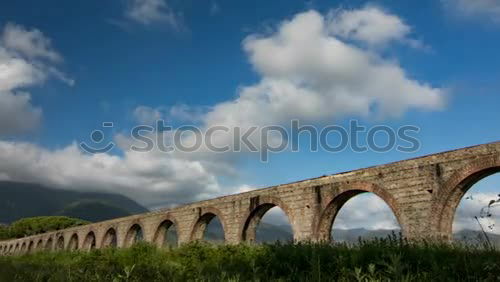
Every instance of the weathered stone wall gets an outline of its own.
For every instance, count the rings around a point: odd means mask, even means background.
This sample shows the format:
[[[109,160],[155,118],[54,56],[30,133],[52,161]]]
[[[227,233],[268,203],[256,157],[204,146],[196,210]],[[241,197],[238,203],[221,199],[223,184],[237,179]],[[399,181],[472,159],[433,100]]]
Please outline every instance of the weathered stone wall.
[[[82,249],[99,248],[114,244],[118,247],[126,247],[133,244],[136,230],[141,230],[145,241],[161,244],[164,232],[158,232],[159,226],[176,226],[179,244],[202,238],[204,229],[210,220],[217,215],[223,226],[226,242],[232,244],[255,240],[255,229],[264,213],[273,206],[278,206],[288,215],[293,231],[295,241],[309,241],[329,240],[331,227],[337,213],[345,202],[361,192],[372,192],[379,196],[391,207],[407,239],[428,237],[449,239],[455,210],[460,200],[469,187],[480,179],[500,170],[500,142],[496,142],[368,168],[237,194],[185,205],[179,207],[111,220],[34,236],[0,242],[0,254],[16,254],[34,251],[38,249]]]

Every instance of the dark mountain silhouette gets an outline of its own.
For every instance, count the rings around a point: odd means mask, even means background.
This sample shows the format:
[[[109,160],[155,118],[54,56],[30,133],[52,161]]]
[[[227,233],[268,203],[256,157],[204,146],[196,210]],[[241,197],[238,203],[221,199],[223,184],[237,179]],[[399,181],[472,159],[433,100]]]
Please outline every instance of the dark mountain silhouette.
[[[55,189],[38,184],[4,181],[0,181],[0,223],[7,224],[22,218],[40,216],[63,215],[82,219],[94,222],[141,213],[149,211],[134,201],[122,195],[117,194],[93,192],[83,192]]]

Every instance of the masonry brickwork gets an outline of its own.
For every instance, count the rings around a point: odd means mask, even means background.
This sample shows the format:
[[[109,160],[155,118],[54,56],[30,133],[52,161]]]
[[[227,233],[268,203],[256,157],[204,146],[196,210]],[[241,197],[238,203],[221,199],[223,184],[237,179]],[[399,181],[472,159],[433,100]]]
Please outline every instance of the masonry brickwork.
[[[101,248],[109,246],[127,247],[133,244],[138,238],[162,246],[166,230],[175,226],[179,244],[202,239],[206,226],[213,218],[218,217],[222,224],[226,243],[231,244],[254,241],[256,229],[262,217],[270,209],[278,205],[286,214],[292,226],[294,241],[330,241],[333,221],[344,203],[353,197],[364,192],[372,192],[384,200],[392,210],[398,221],[404,236],[409,239],[426,238],[449,240],[452,235],[452,225],[455,211],[463,195],[477,181],[500,170],[500,141],[406,160],[267,188],[184,205],[179,207],[151,212],[12,240],[0,241],[0,254],[6,255],[19,254],[44,249],[82,249]]]

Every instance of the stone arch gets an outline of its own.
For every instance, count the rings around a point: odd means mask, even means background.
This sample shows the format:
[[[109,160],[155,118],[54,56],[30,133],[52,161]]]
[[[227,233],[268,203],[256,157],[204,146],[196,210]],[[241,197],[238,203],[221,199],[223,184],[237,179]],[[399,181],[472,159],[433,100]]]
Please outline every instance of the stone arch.
[[[103,237],[101,245],[101,248],[112,247],[118,247],[118,236],[115,228],[114,227],[110,227],[106,232]]]
[[[166,216],[160,223],[156,229],[153,239],[153,243],[159,247],[164,247],[165,238],[168,230],[173,226],[177,228],[178,228],[178,225],[175,219],[170,216]],[[177,241],[179,235],[177,229]]]
[[[37,249],[35,250],[42,250],[43,248],[43,239],[39,239],[37,243],[35,248]]]
[[[294,237],[296,233],[294,225],[291,211],[285,203],[280,199],[276,197],[268,196],[258,196],[251,199],[250,210],[243,216],[243,221],[240,225],[240,240],[242,241],[255,242],[256,238],[256,231],[259,224],[262,218],[271,208],[278,207],[285,213],[292,227]]]
[[[54,246],[52,245],[54,245],[53,238],[51,237],[49,237],[46,242],[45,245],[45,250],[52,250]]]
[[[196,240],[202,240],[207,226],[216,216],[220,220],[222,227],[224,235],[225,241],[227,238],[225,220],[221,212],[217,209],[213,207],[209,207],[207,208],[201,208],[200,215],[195,223],[191,229],[191,235],[190,237],[191,241]]]
[[[59,235],[61,236],[58,236],[55,246],[55,250],[64,250],[65,244],[65,239],[63,235]]]
[[[26,242],[24,242],[21,244],[20,253],[25,253],[27,249],[27,245]]]
[[[75,233],[70,237],[67,247],[67,249],[72,251],[77,250],[78,250],[79,246],[79,240],[78,235],[79,234]]]
[[[141,223],[139,222],[135,222],[131,224],[131,226],[126,230],[128,230],[126,234],[125,239],[123,246],[125,247],[129,247],[140,241],[144,241],[144,229]]]
[[[452,229],[455,212],[462,198],[469,189],[476,183],[482,179],[495,173],[500,172],[500,156],[494,156],[480,159],[472,162],[452,174],[442,186],[438,193],[434,195],[431,211],[434,216],[431,219],[432,228],[437,231],[436,233],[440,239],[451,240],[452,238]]]
[[[97,245],[96,242],[96,237],[94,231],[90,231],[86,236],[82,244],[82,249],[85,250],[90,250],[95,249]]]
[[[329,201],[321,212],[315,230],[315,240],[327,242],[331,240],[331,230],[335,219],[340,210],[347,201],[356,196],[363,193],[370,192],[378,196],[389,206],[396,218],[402,229],[403,235],[405,231],[404,226],[404,221],[398,205],[393,196],[376,184],[367,182],[357,182],[353,183],[346,183],[340,184],[338,189],[335,192],[335,196]]]
[[[27,251],[28,253],[32,253],[34,250],[35,245],[33,240],[31,240],[28,245]]]
[[[16,255],[19,251],[19,246],[20,248],[19,243],[16,243],[14,249],[14,253],[16,253]]]

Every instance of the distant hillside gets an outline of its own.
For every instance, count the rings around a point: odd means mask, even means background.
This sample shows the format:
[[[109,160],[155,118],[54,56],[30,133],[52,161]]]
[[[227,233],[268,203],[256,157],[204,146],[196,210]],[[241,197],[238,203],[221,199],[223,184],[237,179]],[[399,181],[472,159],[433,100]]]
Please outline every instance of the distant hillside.
[[[274,242],[278,241],[283,242],[288,242],[293,241],[293,237],[291,227],[288,225],[275,225],[267,223],[261,222],[256,232],[257,242],[263,243],[264,242]],[[214,242],[223,242],[223,235],[222,226],[219,224],[209,224],[206,231],[205,238],[206,240]]]
[[[377,238],[386,238],[394,233],[399,237],[400,229],[386,229],[370,230],[362,228],[354,228],[352,229],[334,229],[332,233],[332,238],[334,238],[336,242],[340,242],[355,243],[359,242],[359,238],[366,240]]]
[[[473,230],[461,230],[461,231],[454,233],[454,240],[462,242],[469,244],[484,244],[485,242],[485,238],[483,233],[479,231]],[[500,247],[500,235],[495,234],[491,233],[487,233],[489,239],[492,245],[499,247]]]
[[[25,217],[61,215],[79,218],[94,222],[140,213],[147,212],[148,210],[134,201],[124,196],[118,194],[91,192],[81,192],[49,188],[38,184],[24,183],[4,181],[0,181],[0,223],[9,223]]]
[[[356,228],[352,229],[333,229],[332,236],[335,242],[351,243],[354,244],[359,242],[359,238],[366,240],[377,238],[386,238],[394,233],[398,237],[400,233],[400,229],[386,229],[370,230],[362,228]],[[268,223],[261,222],[257,230],[257,242],[267,242],[267,243],[279,241],[284,242],[288,242],[293,240],[292,231],[290,225],[275,225]],[[484,241],[482,232],[473,230],[463,230],[454,234],[455,241],[462,242],[469,244],[482,244]],[[222,242],[223,238],[221,225],[217,224],[210,224],[207,229],[205,237],[208,241]],[[500,235],[489,233],[487,234],[492,244],[500,247]]]

